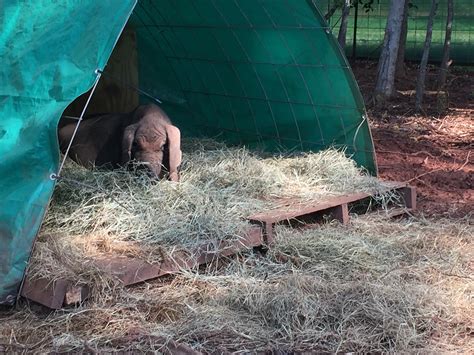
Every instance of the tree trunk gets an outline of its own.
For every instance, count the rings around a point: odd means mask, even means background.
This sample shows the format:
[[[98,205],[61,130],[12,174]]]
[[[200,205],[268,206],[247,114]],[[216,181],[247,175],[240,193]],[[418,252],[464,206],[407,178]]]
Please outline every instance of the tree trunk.
[[[377,105],[384,105],[386,100],[390,98],[395,92],[394,84],[396,64],[402,26],[404,9],[406,0],[391,0],[391,4],[386,27],[383,48],[379,59],[377,80],[374,95]]]
[[[355,9],[354,18],[353,40],[353,42],[351,58],[354,60],[356,59],[357,41],[357,33],[358,17],[359,5],[359,1],[357,0],[355,0],[355,4],[354,5]]]
[[[396,77],[406,77],[405,54],[406,43],[408,31],[408,10],[409,0],[406,0],[405,4],[403,17],[402,28],[400,38],[400,42],[397,57],[396,73]]]
[[[336,11],[337,10],[340,8],[340,4],[337,0],[334,4],[328,11],[324,16],[325,20],[329,22],[329,21]],[[313,0],[313,3],[316,7],[315,1]]]
[[[416,90],[416,102],[415,107],[417,111],[421,111],[425,86],[426,72],[429,55],[431,45],[434,17],[435,17],[439,1],[440,0],[432,0],[431,10],[429,15],[425,43],[418,76]]]
[[[351,0],[345,0],[342,12],[341,23],[338,36],[338,41],[343,51],[345,50],[347,29],[349,17],[350,12]]]
[[[438,79],[438,91],[443,91],[446,81],[447,74],[449,66],[450,52],[451,40],[452,28],[454,13],[454,9],[453,0],[448,0],[448,11],[447,18],[445,39],[443,51],[443,55]]]

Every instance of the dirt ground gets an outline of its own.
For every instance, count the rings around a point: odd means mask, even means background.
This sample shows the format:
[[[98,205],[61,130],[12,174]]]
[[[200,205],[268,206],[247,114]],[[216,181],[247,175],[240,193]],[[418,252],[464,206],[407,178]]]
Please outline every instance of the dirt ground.
[[[377,156],[380,177],[384,179],[409,182],[417,187],[419,213],[426,215],[460,217],[470,214],[474,209],[474,191],[473,187],[474,155],[472,151],[474,147],[474,71],[472,67],[452,67],[448,80],[448,106],[447,110],[440,109],[435,88],[436,68],[430,68],[427,79],[427,90],[424,101],[425,112],[418,114],[414,111],[417,68],[413,65],[408,65],[406,77],[396,81],[397,94],[385,110],[375,109],[371,97],[376,79],[377,63],[372,61],[357,61],[352,66],[367,105]]]

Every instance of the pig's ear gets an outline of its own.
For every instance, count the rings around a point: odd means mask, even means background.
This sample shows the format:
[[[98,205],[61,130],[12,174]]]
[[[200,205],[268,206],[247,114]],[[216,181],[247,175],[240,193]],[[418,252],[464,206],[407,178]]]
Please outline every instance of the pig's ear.
[[[181,163],[182,159],[182,153],[180,147],[180,130],[176,127],[172,125],[167,125],[166,128],[167,138],[169,153],[169,176],[170,180],[175,181],[179,181],[178,169]]]

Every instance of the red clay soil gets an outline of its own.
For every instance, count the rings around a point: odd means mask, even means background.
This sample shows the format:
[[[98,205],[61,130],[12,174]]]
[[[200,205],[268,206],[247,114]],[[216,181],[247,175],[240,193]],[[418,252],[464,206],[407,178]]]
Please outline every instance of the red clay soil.
[[[462,68],[452,69],[448,81],[449,102],[447,110],[440,110],[435,89],[436,69],[430,68],[424,102],[425,113],[416,115],[414,108],[417,68],[413,65],[408,68],[406,78],[397,82],[397,95],[383,110],[373,108],[371,96],[376,78],[377,62],[359,61],[353,64],[353,70],[366,101],[376,150],[380,177],[386,180],[405,181],[417,186],[419,212],[428,215],[446,215],[454,217],[471,216],[474,209],[474,151],[474,68]]]

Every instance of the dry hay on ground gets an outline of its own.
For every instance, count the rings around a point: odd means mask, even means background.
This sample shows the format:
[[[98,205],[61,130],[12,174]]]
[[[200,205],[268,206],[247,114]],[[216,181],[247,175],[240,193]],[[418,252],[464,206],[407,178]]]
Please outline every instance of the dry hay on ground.
[[[230,148],[214,141],[198,140],[183,141],[184,160],[180,183],[165,181],[153,182],[143,173],[132,174],[125,170],[106,171],[102,170],[89,171],[69,161],[62,175],[65,179],[58,184],[34,252],[29,273],[35,277],[68,278],[86,283],[111,286],[93,264],[94,258],[113,255],[137,257],[153,262],[162,260],[177,250],[191,251],[204,242],[222,240],[237,240],[247,233],[250,225],[245,218],[270,206],[273,199],[294,197],[304,200],[348,192],[377,191],[383,189],[383,183],[365,174],[341,151],[329,150],[320,153],[277,157],[259,155],[243,148]]]
[[[244,149],[232,149],[213,143],[198,147],[195,142],[188,142],[181,184],[164,181],[152,183],[143,175],[135,175],[122,171],[88,171],[70,163],[63,176],[97,187],[93,189],[64,180],[59,185],[33,255],[31,271],[37,276],[66,277],[91,284],[94,290],[92,299],[81,307],[49,313],[35,312],[26,303],[10,313],[0,313],[0,351],[52,352],[73,351],[100,352],[121,350],[154,351],[165,349],[170,339],[204,352],[252,350],[355,352],[408,352],[450,350],[464,350],[473,345],[468,333],[472,327],[472,237],[474,230],[470,219],[433,221],[429,220],[388,221],[382,217],[368,216],[354,218],[350,225],[326,224],[304,232],[279,227],[275,245],[265,257],[249,252],[209,265],[204,269],[183,271],[176,277],[125,288],[93,267],[90,260],[102,254],[137,256],[156,262],[174,249],[190,248],[205,240],[239,238],[248,226],[242,218],[265,207],[276,197],[314,198],[351,191],[368,191],[382,187],[378,181],[366,176],[339,152],[333,150],[297,157],[263,158]]]
[[[350,225],[328,224],[300,232],[283,227],[278,229],[277,242],[265,257],[250,253],[202,269],[183,273],[168,281],[156,281],[129,288],[115,288],[108,298],[94,300],[79,308],[46,314],[36,313],[25,305],[15,312],[0,314],[0,346],[7,351],[75,351],[100,352],[116,350],[149,351],[163,350],[170,339],[205,352],[276,350],[284,351],[369,352],[413,353],[468,352],[474,347],[472,338],[473,244],[474,227],[470,218],[451,220],[412,219],[392,222],[378,216],[361,216],[353,219]]]

